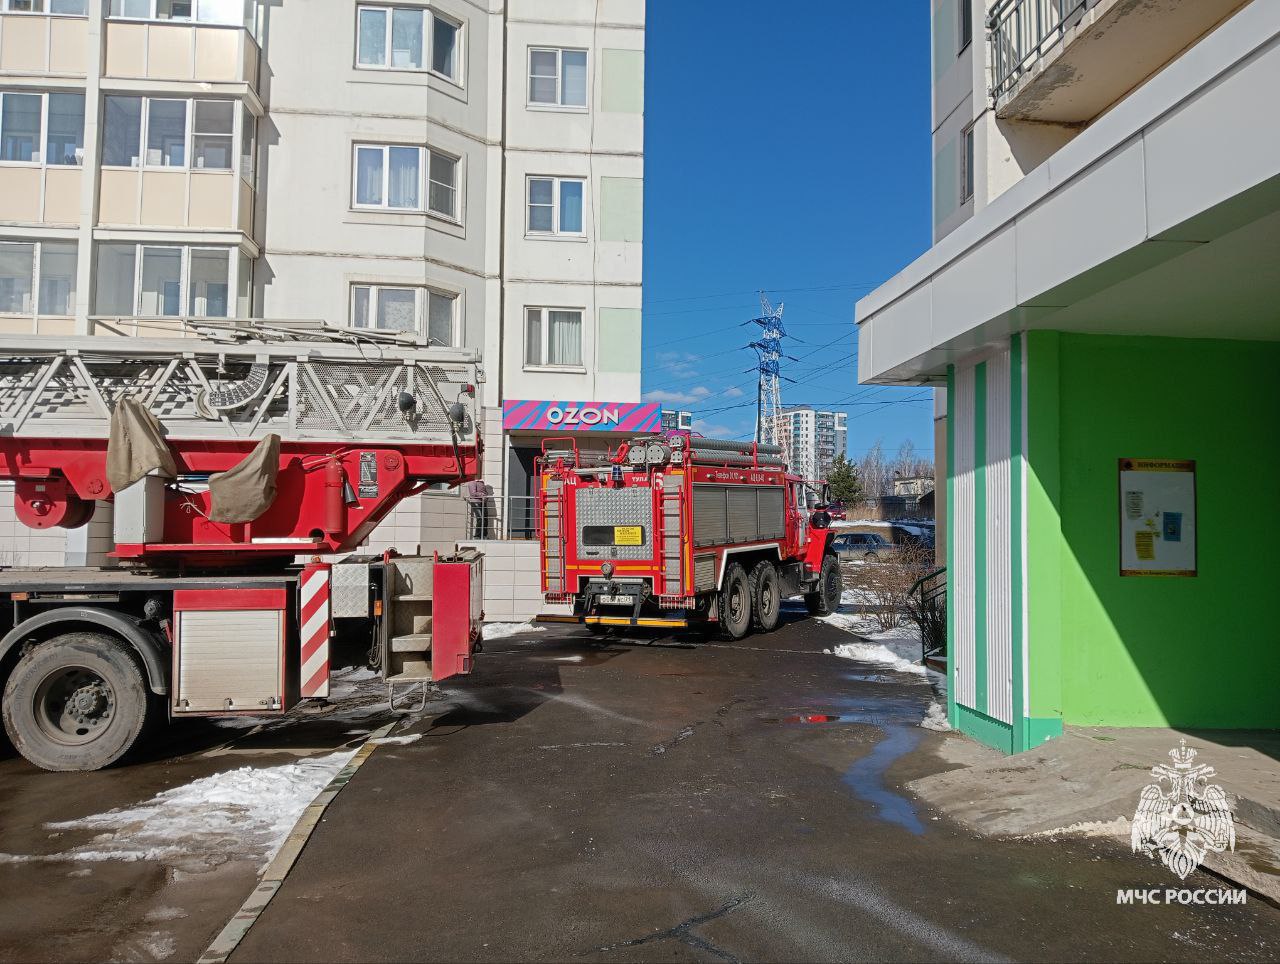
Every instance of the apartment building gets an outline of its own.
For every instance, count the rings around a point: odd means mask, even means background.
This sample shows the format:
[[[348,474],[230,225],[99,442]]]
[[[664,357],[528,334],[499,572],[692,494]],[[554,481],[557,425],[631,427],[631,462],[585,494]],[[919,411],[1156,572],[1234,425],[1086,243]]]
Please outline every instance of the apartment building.
[[[643,180],[644,0],[517,0],[482,5],[471,0],[323,1],[277,4],[248,0],[0,0],[0,328],[7,331],[111,336],[186,330],[201,319],[321,320],[350,327],[416,332],[441,344],[477,348],[483,356],[488,502],[483,530],[468,532],[468,511],[456,492],[430,493],[400,509],[375,535],[373,544],[440,545],[465,535],[499,539],[529,534],[533,460],[544,436],[578,432],[584,446],[605,445],[611,433],[658,422],[658,406],[639,403]]]
[[[836,455],[847,455],[847,413],[819,411],[807,406],[799,407],[787,407],[775,417],[775,436],[784,447],[791,471],[807,479],[817,480],[826,478]]]
[[[951,724],[1010,753],[1054,738],[1066,725],[1280,727],[1280,709],[1266,681],[1280,672],[1280,654],[1258,629],[1270,624],[1263,573],[1248,560],[1267,555],[1280,537],[1280,523],[1266,516],[1239,525],[1230,480],[1241,472],[1280,470],[1275,447],[1256,447],[1280,417],[1280,320],[1280,128],[1269,122],[1280,83],[1280,6],[1267,0],[933,0],[934,246],[857,305],[861,382],[938,387],[939,460],[946,508]]]

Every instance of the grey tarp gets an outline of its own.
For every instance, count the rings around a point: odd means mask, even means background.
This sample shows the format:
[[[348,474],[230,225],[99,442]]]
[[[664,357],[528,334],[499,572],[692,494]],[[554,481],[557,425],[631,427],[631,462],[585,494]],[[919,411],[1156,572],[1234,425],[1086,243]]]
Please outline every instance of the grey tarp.
[[[253,451],[238,464],[229,470],[211,475],[209,481],[211,500],[210,517],[212,521],[226,524],[251,522],[263,514],[275,500],[279,467],[280,437],[275,434],[269,434],[259,441]]]
[[[154,470],[164,477],[173,478],[177,473],[173,457],[164,439],[161,424],[139,398],[125,397],[118,400],[111,416],[106,469],[108,482],[114,492],[119,492]]]

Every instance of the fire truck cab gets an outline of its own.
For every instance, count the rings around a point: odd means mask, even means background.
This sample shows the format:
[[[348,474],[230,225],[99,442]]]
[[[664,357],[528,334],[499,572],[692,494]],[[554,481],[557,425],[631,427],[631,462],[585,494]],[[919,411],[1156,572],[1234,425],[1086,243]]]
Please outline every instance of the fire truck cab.
[[[581,623],[600,633],[611,627],[717,627],[725,637],[738,640],[754,630],[768,633],[779,624],[783,599],[802,595],[811,614],[826,615],[838,607],[843,585],[826,514],[808,507],[820,485],[788,473],[780,446],[709,439],[678,432],[632,438],[607,458],[584,459],[572,439],[546,439],[540,461],[538,512],[543,594],[548,608],[538,621]]]

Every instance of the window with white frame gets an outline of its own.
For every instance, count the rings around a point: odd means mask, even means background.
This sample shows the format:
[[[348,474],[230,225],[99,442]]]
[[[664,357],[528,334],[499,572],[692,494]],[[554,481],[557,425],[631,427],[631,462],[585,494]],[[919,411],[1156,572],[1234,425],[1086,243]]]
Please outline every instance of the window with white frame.
[[[526,342],[525,367],[559,367],[582,368],[582,343],[583,309],[539,307],[526,307]]]
[[[585,108],[587,104],[587,51],[575,49],[530,47],[529,51],[528,100],[529,105],[571,108]]]
[[[32,93],[5,91],[0,93],[0,161],[25,164],[78,165],[82,162],[85,100],[83,93]]]
[[[77,264],[77,246],[75,242],[44,241],[40,242],[0,240],[0,314],[32,316],[70,316],[74,313]]]
[[[240,123],[242,175],[252,179],[254,117],[243,104],[238,112],[232,100],[156,98],[108,95],[104,103],[102,161],[104,167],[137,167],[227,171],[234,170],[237,153],[232,149]],[[251,168],[246,176],[243,165],[247,161]]]
[[[79,16],[86,16],[88,0],[0,0],[0,12],[11,13],[44,13]]]
[[[251,31],[255,28],[257,0],[109,0],[108,15],[113,18],[189,22],[220,25],[241,26]]]
[[[357,38],[356,67],[363,69],[425,70],[458,82],[460,24],[432,10],[420,7],[362,5],[357,6]]]
[[[580,236],[584,234],[584,206],[585,180],[578,178],[530,177],[527,183],[527,212],[526,229],[528,234],[573,235]]]
[[[247,257],[228,247],[205,247],[125,242],[102,242],[97,245],[97,275],[93,313],[99,316],[223,318],[250,314],[249,298],[251,263]],[[238,292],[237,304],[232,305],[232,292]]]
[[[975,171],[974,167],[975,155],[974,126],[971,125],[963,130],[961,137],[960,166],[960,204],[966,203],[973,197],[975,188]]]
[[[425,211],[460,221],[458,209],[458,159],[429,148],[405,145],[355,144],[354,149],[352,203],[354,208],[408,211]]]
[[[369,284],[354,284],[352,288],[351,327],[425,334],[433,344],[454,347],[460,345],[460,321],[458,315],[458,294],[425,287],[392,286]]]

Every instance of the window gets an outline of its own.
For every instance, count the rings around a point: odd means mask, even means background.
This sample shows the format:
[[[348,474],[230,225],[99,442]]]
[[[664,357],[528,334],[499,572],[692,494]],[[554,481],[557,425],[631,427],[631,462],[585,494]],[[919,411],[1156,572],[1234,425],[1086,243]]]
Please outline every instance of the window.
[[[138,167],[141,159],[149,167],[180,168],[191,167],[198,170],[229,171],[233,169],[237,116],[236,102],[231,100],[197,100],[148,98],[108,95],[105,99],[103,123],[103,167]],[[242,103],[239,110],[241,175],[252,182],[254,153],[254,116]]]
[[[146,166],[185,167],[186,125],[187,102],[182,100],[149,99],[148,106],[146,141]]]
[[[585,181],[581,179],[532,177],[528,181],[528,199],[527,232],[531,234],[584,235],[583,209]]]
[[[50,93],[48,105],[48,128],[46,138],[46,162],[51,165],[79,165],[83,156],[83,142],[85,101],[84,94]]]
[[[452,80],[457,80],[459,25],[423,7],[359,6],[357,10],[357,38],[356,67],[365,69],[428,70]],[[423,57],[426,51],[430,52],[429,64]]]
[[[39,163],[41,159],[41,125],[42,95],[5,92],[0,103],[0,160]]]
[[[530,105],[585,108],[587,104],[587,52],[583,50],[548,48],[529,48],[529,76],[528,101]]]
[[[458,220],[457,159],[430,149],[413,146],[385,145],[356,145],[353,169],[353,206],[361,208],[378,208],[390,210],[427,211]],[[424,205],[423,178],[427,179]]]
[[[352,285],[351,327],[426,334],[432,343],[447,346],[455,346],[459,343],[457,313],[458,295],[428,288],[383,286],[377,285]]]
[[[974,195],[975,180],[974,159],[974,127],[971,125],[962,132],[961,167],[960,175],[961,191],[961,204],[968,202]]]
[[[256,144],[256,119],[247,106],[241,105],[240,176],[253,186],[255,182]]]
[[[0,314],[70,316],[74,313],[77,250],[75,242],[16,242],[0,241]],[[38,275],[38,286],[33,283]]]
[[[0,161],[31,164],[78,165],[83,156],[84,98],[83,93],[29,93],[3,92],[0,96]]]
[[[194,106],[192,155],[195,168],[202,169],[231,171],[232,167],[232,148],[235,104],[230,101],[196,101]]]
[[[84,16],[87,10],[87,0],[0,0],[0,12],[19,13],[40,13],[47,12],[53,14],[73,15]]]
[[[115,18],[192,22],[223,25],[240,26],[250,30],[256,25],[256,0],[110,0],[109,16]]]
[[[105,242],[98,245],[94,312],[100,316],[187,317],[225,318],[230,315],[230,293],[233,289],[232,267],[233,261],[240,275],[241,303],[248,298],[247,278],[250,268],[246,257],[233,258],[234,249]]]
[[[959,4],[959,45],[958,52],[963,52],[970,44],[972,40],[973,14],[973,5],[972,0],[962,0]]]
[[[526,308],[526,367],[582,367],[582,309]]]

